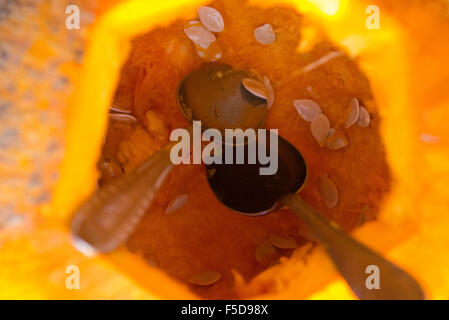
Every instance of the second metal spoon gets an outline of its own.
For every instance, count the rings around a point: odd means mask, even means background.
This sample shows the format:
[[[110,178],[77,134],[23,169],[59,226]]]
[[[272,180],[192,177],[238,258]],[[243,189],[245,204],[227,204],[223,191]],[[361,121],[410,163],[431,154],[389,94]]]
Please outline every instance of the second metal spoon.
[[[361,299],[424,299],[424,294],[417,282],[406,272],[380,255],[354,239],[340,229],[338,225],[318,213],[296,194],[306,182],[307,170],[305,160],[299,151],[285,139],[278,137],[278,172],[272,176],[261,176],[259,170],[261,163],[236,165],[216,164],[208,165],[206,169],[209,183],[216,196],[222,203],[238,213],[250,216],[258,216],[268,214],[284,204],[291,209],[303,220],[323,245],[336,267],[357,296]],[[367,283],[367,268],[374,268],[379,271],[380,288],[371,288]],[[247,144],[244,152],[248,152],[250,143],[258,143],[253,141]],[[267,139],[266,150],[270,146]],[[238,150],[233,150],[234,156]]]

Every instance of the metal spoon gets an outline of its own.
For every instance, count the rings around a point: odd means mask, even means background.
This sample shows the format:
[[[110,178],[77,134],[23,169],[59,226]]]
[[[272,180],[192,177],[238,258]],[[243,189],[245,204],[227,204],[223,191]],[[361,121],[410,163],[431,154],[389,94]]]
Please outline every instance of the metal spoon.
[[[222,203],[240,214],[251,216],[256,216],[268,214],[280,206],[287,205],[306,223],[309,228],[319,239],[337,268],[357,296],[361,299],[424,299],[424,294],[417,282],[408,274],[397,266],[343,232],[336,223],[328,220],[317,212],[299,197],[295,195],[306,182],[307,170],[304,158],[296,148],[283,138],[278,137],[278,164],[279,169],[274,176],[261,176],[259,172],[260,164],[227,165],[223,164],[211,164],[206,167],[209,184],[217,197]],[[365,269],[369,266],[377,266],[380,271],[380,289],[368,289],[366,283],[368,276]],[[265,148],[269,149],[269,142]],[[236,149],[232,154],[236,155]]]
[[[267,111],[267,101],[256,96],[247,91],[242,84],[243,80],[249,77],[248,73],[241,70],[234,70],[231,66],[217,63],[212,63],[190,73],[181,83],[178,89],[178,104],[186,119],[201,120],[204,127],[218,129],[223,132],[226,129],[234,129],[239,128],[244,129],[251,128],[255,129],[264,127]]]
[[[93,194],[79,209],[75,214],[71,222],[72,241],[79,250],[90,255],[112,251],[124,243],[128,238],[148,208],[171,168],[170,152],[173,142],[153,155],[134,170],[116,179]],[[252,96],[242,87],[242,80],[249,76],[245,71],[232,69],[228,64],[212,63],[204,66],[192,72],[182,80],[176,93],[180,109],[188,122],[195,120],[202,120],[205,127],[209,127],[222,129],[229,128],[253,128],[262,127],[266,118],[267,104],[265,100]]]

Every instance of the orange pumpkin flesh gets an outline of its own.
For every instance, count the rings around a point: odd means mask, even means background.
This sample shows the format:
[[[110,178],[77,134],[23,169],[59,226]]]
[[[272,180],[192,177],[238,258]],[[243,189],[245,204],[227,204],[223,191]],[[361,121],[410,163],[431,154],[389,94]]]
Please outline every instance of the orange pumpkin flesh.
[[[104,134],[103,124],[118,71],[130,36],[173,22],[174,17],[194,18],[196,7],[207,2],[198,0],[140,1],[102,0],[92,30],[87,29],[88,23],[84,20],[80,32],[49,28],[49,21],[64,27],[64,7],[79,2],[83,13],[97,5],[95,1],[62,1],[41,3],[37,9],[20,11],[12,21],[3,20],[0,31],[9,48],[14,48],[11,63],[0,67],[0,90],[2,98],[12,103],[9,111],[1,108],[6,120],[4,129],[19,128],[21,147],[11,141],[0,157],[1,180],[7,188],[3,190],[0,202],[7,212],[21,213],[26,219],[24,223],[0,230],[0,296],[4,298],[73,298],[194,298],[182,285],[123,250],[94,259],[82,256],[70,245],[67,226],[71,213],[93,189],[97,178],[95,166]],[[448,229],[449,133],[447,123],[449,113],[448,78],[449,33],[448,2],[443,0],[392,1],[380,0],[376,2],[381,8],[381,30],[365,29],[365,8],[373,2],[361,0],[342,1],[300,0],[251,1],[256,6],[271,6],[277,3],[290,3],[300,12],[307,12],[312,19],[316,19],[334,41],[356,56],[361,69],[367,74],[383,120],[380,130],[386,146],[388,162],[393,176],[391,193],[386,198],[376,221],[355,230],[352,234],[364,243],[374,248],[409,271],[420,282],[430,299],[448,299],[449,282]],[[286,299],[311,298],[354,298],[320,247],[303,259],[307,246],[303,246],[286,261],[259,274],[247,286],[237,280],[237,289],[243,297]],[[71,264],[79,264],[82,276],[81,290],[67,290],[65,286],[65,268]],[[69,77],[68,87],[56,93],[52,85],[54,77],[47,66],[56,66],[59,73]],[[80,51],[74,47],[87,50],[82,63],[69,52]],[[331,13],[323,4],[340,2],[340,11]],[[41,194],[51,194],[51,205],[43,198],[38,202],[33,200]],[[48,116],[43,124],[38,121],[43,109]],[[31,179],[37,169],[42,172],[42,179]],[[42,75],[36,83],[36,75],[28,72],[30,67]],[[50,150],[45,148],[50,140],[57,140]],[[116,10],[111,8],[111,3],[122,3]],[[28,51],[22,44],[34,44]],[[19,62],[26,62],[23,67],[15,68]],[[86,36],[93,41],[81,42]],[[85,87],[100,89],[93,91]]]
[[[351,230],[363,221],[375,219],[384,194],[389,190],[389,171],[386,163],[383,145],[378,131],[381,120],[371,94],[368,81],[354,61],[345,56],[339,57],[316,69],[301,75],[299,70],[338,48],[322,37],[311,50],[301,53],[297,49],[303,27],[312,27],[305,18],[289,7],[262,9],[234,0],[219,0],[210,4],[221,12],[225,21],[225,30],[216,36],[223,51],[222,62],[247,70],[255,70],[271,79],[277,97],[267,119],[267,128],[275,128],[304,154],[309,166],[309,182],[301,193],[302,197],[324,214],[338,223],[346,230]],[[255,218],[240,216],[220,204],[211,191],[206,180],[204,166],[176,166],[146,215],[127,244],[128,248],[181,281],[186,281],[191,275],[204,270],[214,270],[222,273],[222,280],[209,287],[190,286],[192,290],[207,298],[238,298],[233,272],[248,281],[267,267],[258,263],[254,256],[255,248],[272,233],[288,235],[302,245],[309,241],[301,236],[308,233],[303,224],[289,209],[279,210],[267,216]],[[102,173],[106,182],[110,173],[110,159],[116,168],[121,166],[125,172],[131,170],[168,141],[168,131],[187,125],[177,106],[175,93],[178,83],[186,74],[204,63],[196,53],[194,45],[184,34],[183,28],[187,20],[179,20],[167,27],[156,29],[133,40],[130,58],[123,68],[113,104],[133,111],[139,122],[135,125],[120,124],[113,120],[109,129],[102,161],[107,159],[109,164]],[[318,101],[336,129],[344,130],[346,110],[352,97],[358,97],[369,109],[372,119],[370,128],[364,129],[356,125],[345,131],[350,141],[349,147],[335,152],[320,148],[310,133],[310,125],[299,116],[292,104],[294,99],[307,98]],[[326,209],[317,190],[317,174],[327,172],[340,188],[340,201],[336,209]],[[271,23],[278,33],[275,44],[268,46],[259,45],[253,37],[253,29],[265,23]],[[164,213],[167,203],[181,194],[187,194],[189,198],[187,205],[170,215]],[[292,250],[278,250],[278,256],[291,256]]]

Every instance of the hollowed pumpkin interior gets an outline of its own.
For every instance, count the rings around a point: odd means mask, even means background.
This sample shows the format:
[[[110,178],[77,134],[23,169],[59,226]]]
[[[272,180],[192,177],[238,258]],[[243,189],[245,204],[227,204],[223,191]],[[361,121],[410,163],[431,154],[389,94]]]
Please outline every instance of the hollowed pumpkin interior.
[[[331,53],[340,51],[308,17],[287,6],[261,8],[236,0],[218,0],[209,4],[222,13],[225,23],[225,30],[217,35],[217,42],[223,51],[221,62],[266,76],[271,80],[275,93],[275,103],[269,112],[266,127],[275,129],[302,152],[309,166],[309,178],[300,195],[321,213],[336,222],[347,231],[376,219],[384,198],[390,189],[390,175],[380,131],[382,121],[368,81],[355,60],[343,53],[312,69],[312,63]],[[269,262],[285,264],[293,253],[297,259],[304,259],[314,246],[314,238],[301,220],[285,207],[261,218],[241,216],[224,207],[214,196],[207,182],[204,165],[183,165],[174,168],[158,195],[127,244],[130,251],[145,258],[148,263],[163,270],[176,279],[185,282],[194,274],[206,270],[220,271],[222,278],[218,283],[204,287],[191,285],[190,289],[205,298],[235,298],[248,296],[245,284],[272,264],[259,264],[254,255],[256,247],[272,233],[293,237],[300,246],[295,250],[277,250],[277,255]],[[198,56],[194,45],[184,33],[185,20],[179,19],[168,26],[156,28],[134,39],[130,55],[122,69],[112,106],[132,111],[138,123],[110,120],[99,168],[101,172],[100,184],[104,184],[122,174],[131,170],[166,143],[171,130],[187,126],[186,122],[176,103],[176,89],[179,82],[186,74],[206,63]],[[311,99],[318,102],[334,128],[346,135],[350,145],[335,152],[319,146],[310,132],[310,124],[302,119],[291,103],[296,99]],[[348,106],[353,97],[357,97],[370,113],[371,123],[368,129],[355,125],[348,129],[344,126]],[[317,186],[317,178],[320,173],[327,173],[339,188],[339,202],[336,208],[326,208]],[[259,44],[252,35],[255,28],[266,23],[272,24],[276,32],[276,43],[267,46]],[[187,205],[167,215],[164,211],[170,201],[182,194],[188,195]],[[270,288],[261,287],[251,294],[270,293]]]
[[[36,10],[21,1],[9,1],[6,7],[14,9],[22,4],[24,10],[7,12],[1,31],[7,50],[0,52],[2,98],[10,103],[0,106],[3,130],[0,176],[5,186],[0,201],[4,205],[0,214],[17,212],[27,218],[24,225],[0,230],[0,296],[14,299],[145,298],[172,299],[195,298],[190,287],[185,285],[185,277],[171,271],[162,260],[154,267],[134,253],[125,247],[97,258],[85,257],[71,245],[68,227],[73,213],[94,190],[98,182],[98,164],[106,130],[107,114],[124,64],[129,58],[130,41],[137,36],[171,24],[178,18],[195,19],[197,6],[208,4],[209,0],[105,0],[99,1],[81,0],[77,1],[40,1]],[[380,29],[367,29],[365,23],[369,15],[365,10],[374,3],[368,0],[247,0],[257,7],[271,7],[285,3],[320,25],[332,41],[349,54],[368,78],[378,108],[369,108],[374,120],[370,132],[379,130],[385,145],[388,165],[391,173],[391,188],[384,196],[376,220],[354,229],[351,235],[407,270],[422,286],[429,299],[448,299],[449,285],[449,233],[449,183],[449,92],[447,88],[449,76],[449,37],[448,2],[444,0],[376,0],[380,10]],[[354,298],[321,247],[305,245],[295,251],[280,264],[260,272],[242,273],[247,283],[237,276],[236,291],[240,297],[281,299]],[[76,3],[89,5],[81,8],[81,30],[66,30],[64,7]],[[66,267],[74,264],[81,268],[81,290],[66,290]],[[286,112],[291,101],[284,105],[277,103],[270,115],[271,127],[279,126],[279,113]],[[196,260],[172,259],[185,270],[195,272],[208,266],[192,267]],[[316,146],[291,133],[297,140],[296,145],[313,154]],[[299,77],[282,86],[273,79],[277,95],[301,81]],[[251,261],[253,252],[243,253],[235,249],[241,261]],[[60,91],[61,82],[54,83],[56,68],[58,77],[62,75],[67,90]],[[270,67],[259,71],[271,77]],[[220,217],[238,218],[225,211]],[[313,201],[318,210],[324,212],[319,201]],[[89,11],[98,5],[99,9],[92,16]],[[282,126],[298,118],[294,118],[282,121]],[[336,176],[341,192],[343,180]],[[325,100],[316,99],[328,110]],[[179,249],[170,252],[199,252]],[[85,23],[95,17],[91,28]],[[142,116],[138,116],[141,126],[145,126]],[[220,271],[228,278],[228,268]],[[141,129],[142,135],[149,135],[146,129]],[[247,34],[236,39],[250,39]],[[221,296],[233,291],[220,291]],[[272,59],[269,64],[279,63]]]

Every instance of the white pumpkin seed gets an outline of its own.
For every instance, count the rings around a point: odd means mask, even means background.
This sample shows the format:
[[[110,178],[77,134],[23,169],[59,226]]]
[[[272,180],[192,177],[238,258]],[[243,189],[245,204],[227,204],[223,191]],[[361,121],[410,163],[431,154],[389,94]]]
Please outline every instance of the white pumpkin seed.
[[[361,108],[360,106],[360,114],[359,118],[357,122],[358,125],[363,128],[367,128],[369,126],[371,121],[370,116],[367,109],[366,108],[362,106]]]
[[[276,255],[276,251],[275,249],[269,240],[265,240],[256,248],[255,253],[255,257],[258,262],[262,264],[267,264],[271,262],[275,257]]]
[[[12,228],[17,227],[24,223],[26,219],[25,216],[17,214],[11,213],[8,213],[0,215],[0,229]]]
[[[121,166],[117,162],[112,160],[113,161],[105,161],[101,163],[101,168],[104,173],[105,177],[117,177],[123,173]]]
[[[198,45],[207,46],[207,47],[212,43],[216,41],[216,38],[214,34],[201,25],[201,21],[195,20],[187,23],[184,27],[184,31],[185,33],[189,38],[191,40],[196,44]]]
[[[109,110],[114,112],[127,114],[131,114],[131,110],[123,108],[123,107],[116,105],[114,105],[109,108]]]
[[[255,29],[254,32],[255,39],[260,43],[264,45],[268,45],[273,43],[276,39],[276,35],[273,28],[271,24],[265,24]]]
[[[272,245],[280,249],[293,249],[297,247],[297,245],[296,241],[292,238],[287,236],[283,236],[278,234],[270,234],[269,236],[269,240]]]
[[[332,139],[328,139],[327,145],[328,149],[333,150],[337,150],[341,149],[345,147],[349,144],[347,139],[346,139],[339,137],[338,138]]]
[[[425,143],[432,144],[436,144],[440,142],[440,137],[425,133],[422,133],[420,136],[420,140]]]
[[[157,265],[155,261],[151,258],[149,257],[145,257],[145,261],[148,262],[146,263],[153,267],[156,267]]]
[[[264,79],[264,84],[266,88],[268,95],[267,105],[268,109],[270,109],[274,103],[275,95],[274,90],[272,86],[271,82],[267,76],[264,76],[263,81]]]
[[[129,122],[137,122],[137,119],[133,116],[129,114],[117,113],[110,113],[109,116],[110,119],[118,121]]]
[[[345,54],[341,51],[333,51],[319,59],[306,66],[300,70],[293,73],[293,76],[306,73],[311,71],[325,64],[331,60],[344,55]]]
[[[320,107],[319,104],[312,100],[306,99],[302,99],[300,100],[295,100],[294,99],[293,104],[297,111],[304,120],[310,122],[319,114],[322,112]]]
[[[204,60],[210,62],[214,62],[219,61],[222,57],[222,50],[220,46],[215,42],[214,42],[210,44],[206,46],[207,45],[201,45],[197,44],[195,45],[197,50],[198,55]]]
[[[353,98],[350,103],[349,107],[349,111],[347,119],[345,125],[346,128],[350,128],[353,125],[359,120],[360,114],[360,106],[359,101],[357,98]]]
[[[331,180],[327,174],[321,174],[318,178],[318,189],[325,205],[328,208],[333,208],[337,206],[339,199],[339,193],[336,184]]]
[[[202,286],[208,286],[213,284],[217,282],[221,279],[221,275],[219,272],[213,271],[203,271],[193,275],[189,278],[187,282],[191,284]]]
[[[214,8],[210,7],[203,6],[198,9],[198,15],[200,20],[204,27],[210,31],[218,33],[218,32],[222,32],[224,29],[224,22],[222,16],[219,11]]]
[[[205,51],[208,49],[209,49],[209,48],[212,43],[215,43],[214,42],[210,43],[201,44],[195,44],[198,50],[198,47],[205,50],[202,50]]]
[[[246,90],[247,90],[254,95],[260,98],[268,100],[268,96],[269,96],[267,88],[260,82],[256,80],[250,78],[247,78],[243,79],[242,83]]]
[[[168,214],[172,213],[180,209],[184,206],[185,206],[188,200],[188,195],[184,194],[177,196],[176,198],[169,202],[169,203],[166,208],[165,213]]]
[[[330,131],[330,123],[328,118],[323,114],[317,114],[311,123],[311,130],[312,134],[319,145],[322,147],[324,146]]]
[[[337,150],[343,148],[349,144],[349,142],[345,135],[340,133],[336,136],[335,137],[336,131],[334,128],[331,128],[329,132],[328,139],[327,137],[326,144],[327,148],[331,150]]]

